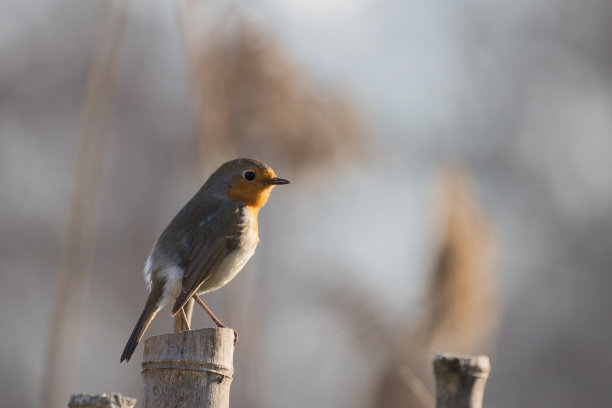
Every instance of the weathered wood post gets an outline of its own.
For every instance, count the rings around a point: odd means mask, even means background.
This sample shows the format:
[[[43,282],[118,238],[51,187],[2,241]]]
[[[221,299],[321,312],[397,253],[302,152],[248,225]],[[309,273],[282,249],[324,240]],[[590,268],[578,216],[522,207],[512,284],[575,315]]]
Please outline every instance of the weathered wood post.
[[[71,396],[67,406],[70,408],[133,408],[138,400],[125,397],[118,393],[105,393],[96,395],[88,394],[75,394]]]
[[[490,365],[489,358],[485,356],[465,356],[442,353],[436,355],[433,362],[436,387],[436,408],[481,408],[485,385],[487,379],[490,371]]]
[[[143,375],[144,385],[143,408],[190,408],[194,407],[213,408],[228,408],[230,387],[232,379],[233,369],[234,330],[225,328],[208,328],[156,336],[146,339],[144,343]]]

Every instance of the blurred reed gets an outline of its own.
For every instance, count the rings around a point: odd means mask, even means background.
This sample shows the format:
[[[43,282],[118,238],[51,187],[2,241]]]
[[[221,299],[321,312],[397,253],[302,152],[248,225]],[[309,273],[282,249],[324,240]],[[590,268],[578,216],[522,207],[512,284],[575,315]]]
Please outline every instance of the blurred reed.
[[[348,99],[311,79],[279,41],[247,18],[241,10],[235,6],[213,1],[182,0],[177,3],[177,12],[183,40],[188,72],[196,143],[202,174],[206,176],[221,162],[240,156],[256,157],[268,162],[293,180],[306,171],[323,171],[363,154],[366,137],[365,127],[352,104]],[[266,297],[256,292],[262,288],[251,278],[244,277],[235,281],[218,295],[223,297],[223,319],[239,329],[241,339],[245,339],[237,349],[237,370],[253,380],[233,391],[233,405],[255,407],[261,404],[260,375],[257,361],[260,333],[258,311],[262,309],[260,303]],[[256,260],[249,262],[249,277],[257,272]]]
[[[364,125],[348,100],[309,79],[279,43],[244,17],[237,9],[222,7],[212,12],[220,4],[213,2],[187,0],[178,2],[179,25],[183,36],[193,110],[198,156],[204,175],[226,159],[241,155],[259,157],[274,163],[275,167],[291,168],[295,174],[308,169],[321,169],[338,164],[363,152],[365,137]],[[51,327],[44,378],[42,398],[46,406],[63,406],[68,395],[67,387],[70,383],[77,332],[91,258],[97,208],[97,196],[112,111],[117,57],[127,18],[127,4],[114,0],[105,3],[99,18],[99,28],[93,50],[81,115],[81,124],[72,191],[58,282],[56,309]],[[245,310],[238,300],[229,303],[235,316]],[[245,316],[239,317],[229,321],[246,321]],[[235,293],[227,297],[234,299],[242,298]],[[231,291],[241,290],[235,284]]]
[[[73,376],[78,330],[94,243],[99,188],[112,113],[112,105],[115,87],[115,73],[119,47],[126,24],[127,6],[124,1],[112,0],[104,3],[99,14],[98,30],[91,58],[82,107],[71,194],[63,240],[63,248],[58,272],[54,314],[49,326],[49,334],[43,378],[41,406],[65,406],[70,394],[68,387]]]
[[[425,315],[416,330],[421,337],[423,345],[431,352],[442,350],[466,354],[474,353],[476,348],[487,346],[487,342],[496,326],[499,316],[498,294],[496,289],[495,252],[495,241],[492,228],[476,199],[468,172],[459,166],[446,168],[440,177],[438,205],[439,220],[435,259],[429,275],[429,285],[422,305]]]
[[[350,101],[326,87],[317,84],[308,77],[280,43],[233,7],[219,7],[217,2],[179,1],[179,12],[190,76],[190,87],[194,102],[193,114],[202,163],[224,161],[219,159],[245,155],[266,158],[298,172],[303,169],[324,168],[363,153],[365,137],[364,125]]]
[[[433,397],[434,385],[431,370],[431,358],[434,352],[441,350],[467,354],[491,348],[496,326],[499,318],[499,309],[496,286],[494,253],[495,242],[490,224],[476,200],[468,172],[460,167],[449,167],[443,171],[438,180],[436,240],[433,263],[428,275],[428,281],[417,318],[413,320],[389,322],[387,317],[381,313],[381,307],[356,288],[344,286],[340,288],[321,288],[322,300],[335,311],[372,364],[379,364],[380,374],[372,377],[377,379],[370,405],[374,407],[420,407],[433,408],[435,401]]]

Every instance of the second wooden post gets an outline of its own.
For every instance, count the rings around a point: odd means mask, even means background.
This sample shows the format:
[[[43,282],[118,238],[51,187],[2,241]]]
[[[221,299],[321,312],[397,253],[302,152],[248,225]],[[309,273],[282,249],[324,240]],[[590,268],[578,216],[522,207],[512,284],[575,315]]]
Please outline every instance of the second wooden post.
[[[209,328],[161,335],[148,338],[144,343],[143,373],[144,385],[143,408],[151,408],[184,407],[229,408],[229,394],[233,371],[234,334],[233,329]]]
[[[485,356],[469,356],[444,353],[436,355],[433,362],[436,385],[436,408],[481,408],[486,381],[491,368],[489,358]]]

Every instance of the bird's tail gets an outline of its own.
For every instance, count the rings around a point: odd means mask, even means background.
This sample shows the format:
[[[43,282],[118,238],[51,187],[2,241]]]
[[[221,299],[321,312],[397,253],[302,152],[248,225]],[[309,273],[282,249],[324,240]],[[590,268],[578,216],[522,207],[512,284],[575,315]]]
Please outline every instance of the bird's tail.
[[[121,362],[125,361],[129,361],[138,344],[154,317],[160,309],[154,302],[147,301],[147,303],[136,325],[133,330],[131,335],[125,347],[121,357]]]

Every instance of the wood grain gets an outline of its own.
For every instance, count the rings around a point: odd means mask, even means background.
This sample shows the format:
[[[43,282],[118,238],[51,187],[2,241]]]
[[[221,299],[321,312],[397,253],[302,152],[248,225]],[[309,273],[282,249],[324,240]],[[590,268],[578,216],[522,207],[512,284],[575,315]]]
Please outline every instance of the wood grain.
[[[185,408],[190,407],[229,408],[229,395],[233,372],[234,330],[225,328],[208,328],[156,336],[146,339],[144,343],[143,375],[144,383],[143,408]]]

